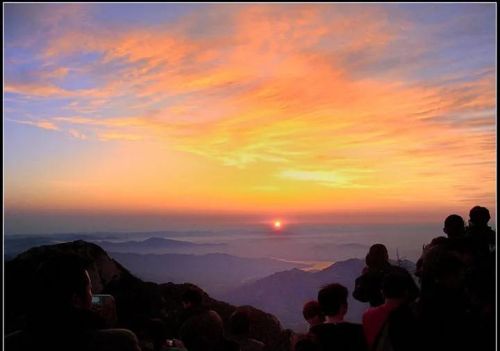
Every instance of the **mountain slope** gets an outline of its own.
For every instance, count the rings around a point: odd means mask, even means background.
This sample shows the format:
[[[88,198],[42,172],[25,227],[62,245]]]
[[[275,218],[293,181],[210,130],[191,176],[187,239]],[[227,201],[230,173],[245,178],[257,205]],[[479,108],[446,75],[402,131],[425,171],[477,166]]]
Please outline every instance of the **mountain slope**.
[[[181,296],[192,284],[164,284],[146,283],[134,276],[118,262],[109,257],[107,253],[97,245],[83,241],[77,241],[66,243],[33,248],[19,255],[14,259],[5,264],[5,333],[21,328],[27,304],[33,291],[31,280],[38,265],[42,262],[56,255],[69,252],[77,254],[90,262],[89,272],[92,282],[94,293],[112,294],[115,298],[118,318],[118,327],[124,327],[133,330],[141,340],[147,333],[147,323],[152,318],[160,318],[169,326],[173,326],[181,305]],[[287,332],[283,331],[279,322],[274,316],[251,307],[254,322],[251,336],[263,341],[275,350],[284,350],[287,338]],[[205,294],[207,305],[219,313],[226,324],[235,307],[226,303],[212,299]]]
[[[240,285],[249,280],[265,277],[276,272],[287,270],[296,267],[305,267],[304,264],[291,263],[265,258],[246,258],[223,254],[190,255],[186,254],[164,254],[160,255],[152,254],[145,255],[141,254],[110,252],[111,257],[120,262],[134,274],[142,279],[158,283],[167,282],[183,283],[188,282],[201,286],[211,294],[217,294]]]
[[[309,300],[316,299],[318,290],[323,286],[330,283],[339,283],[347,287],[349,291],[349,311],[346,318],[354,322],[360,322],[361,313],[368,306],[355,300],[351,296],[354,285],[354,281],[364,267],[364,261],[359,259],[352,259],[335,263],[319,272],[306,272],[295,269],[274,274],[270,276],[253,282],[231,291],[221,297],[230,303],[241,304],[249,304],[275,314],[286,327],[299,331],[306,330],[306,324],[302,316],[302,306]]]

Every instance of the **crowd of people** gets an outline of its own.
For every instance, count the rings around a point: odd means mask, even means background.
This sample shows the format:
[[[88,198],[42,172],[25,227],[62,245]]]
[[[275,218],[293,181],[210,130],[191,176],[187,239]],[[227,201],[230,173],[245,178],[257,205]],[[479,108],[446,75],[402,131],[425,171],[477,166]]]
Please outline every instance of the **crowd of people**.
[[[331,284],[320,290],[316,301],[309,301],[304,305],[303,316],[310,326],[309,333],[296,338],[293,350],[298,351],[318,351],[337,350],[362,351],[473,350],[494,350],[496,339],[495,311],[496,233],[488,224],[491,215],[486,207],[476,206],[470,210],[468,227],[461,216],[454,214],[445,218],[443,231],[446,236],[437,237],[424,247],[414,273],[390,262],[387,248],[381,244],[372,245],[365,259],[366,265],[361,274],[355,281],[355,287],[352,296],[359,301],[369,303],[370,307],[364,312],[361,325],[343,321],[348,307],[347,301],[348,293],[346,288],[338,284]]]
[[[352,297],[371,306],[364,312],[361,325],[344,320],[348,308],[348,288],[334,282],[320,289],[316,300],[307,302],[303,308],[303,316],[311,328],[306,334],[293,336],[291,351],[346,351],[495,350],[495,312],[496,232],[487,225],[491,217],[487,208],[477,206],[471,209],[468,227],[459,215],[450,215],[445,219],[443,231],[446,235],[434,238],[423,250],[414,273],[390,261],[387,249],[383,244],[372,245],[365,259],[366,266],[356,279]],[[141,351],[140,345],[135,333],[125,329],[108,329],[102,317],[92,309],[92,286],[86,266],[74,256],[60,256],[43,263],[36,273],[36,288],[26,329],[5,337],[6,350],[120,350]],[[186,291],[182,297],[182,312],[179,316],[174,339],[167,339],[161,319],[152,322],[150,327],[154,342],[153,350],[216,351],[258,351],[269,350],[264,343],[250,337],[251,321],[249,312],[243,308],[236,308],[226,327],[218,313],[205,306],[201,290],[193,288]]]

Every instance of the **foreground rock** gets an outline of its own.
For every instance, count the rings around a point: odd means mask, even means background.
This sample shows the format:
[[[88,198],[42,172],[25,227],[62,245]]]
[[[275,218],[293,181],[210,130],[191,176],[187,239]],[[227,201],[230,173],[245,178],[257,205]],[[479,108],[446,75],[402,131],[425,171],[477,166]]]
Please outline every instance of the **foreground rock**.
[[[36,247],[28,250],[5,264],[5,329],[6,333],[22,328],[26,311],[26,303],[32,294],[36,293],[30,283],[36,269],[40,263],[60,253],[67,252],[78,254],[90,263],[89,272],[92,282],[94,294],[112,294],[115,298],[118,317],[117,327],[128,328],[135,332],[145,346],[148,341],[148,321],[154,318],[159,318],[165,322],[172,334],[174,334],[176,318],[180,310],[182,295],[192,284],[176,284],[170,283],[160,284],[145,282],[134,276],[118,262],[109,257],[107,253],[97,245],[80,240],[74,242]],[[267,344],[270,350],[283,351],[288,349],[289,331],[283,330],[278,320],[272,315],[249,306],[254,324],[250,336],[260,340]],[[205,294],[206,301],[209,307],[218,312],[226,324],[236,306],[231,305],[211,298]]]

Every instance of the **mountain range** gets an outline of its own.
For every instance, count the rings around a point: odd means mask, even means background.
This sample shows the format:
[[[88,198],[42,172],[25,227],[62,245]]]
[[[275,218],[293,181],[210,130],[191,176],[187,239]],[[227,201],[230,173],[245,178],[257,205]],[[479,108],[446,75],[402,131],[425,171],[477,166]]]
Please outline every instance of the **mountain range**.
[[[274,273],[291,269],[296,267],[305,268],[305,264],[285,262],[274,259],[262,258],[247,258],[218,253],[201,255],[183,254],[143,254],[110,252],[109,255],[121,263],[134,274],[142,279],[158,283],[169,282],[174,282],[178,283],[189,282],[200,286],[212,295],[218,296],[228,290],[233,289],[249,281],[265,277]]]

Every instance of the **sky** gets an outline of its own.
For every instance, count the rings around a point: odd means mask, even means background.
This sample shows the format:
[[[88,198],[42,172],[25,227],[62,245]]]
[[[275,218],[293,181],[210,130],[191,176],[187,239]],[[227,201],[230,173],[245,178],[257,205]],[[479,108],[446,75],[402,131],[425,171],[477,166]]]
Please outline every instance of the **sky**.
[[[138,220],[168,214],[258,215],[262,218],[330,214],[339,220],[348,216],[358,222],[369,219],[393,221],[396,213],[401,221],[440,220],[449,213],[467,214],[472,205],[487,206],[496,217],[496,3],[386,4],[245,4],[93,3],[40,4],[4,3],[4,65],[3,100],[4,208],[8,231],[49,230],[54,221],[66,216],[64,230],[72,230],[100,217],[123,215]]]

